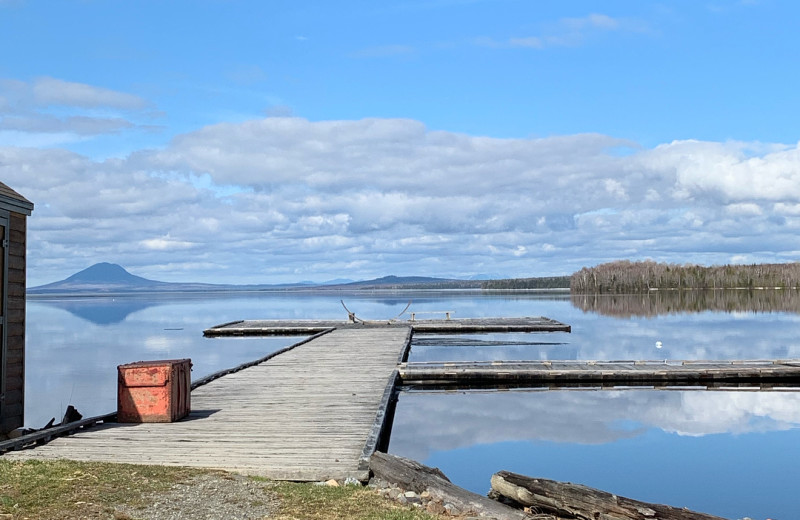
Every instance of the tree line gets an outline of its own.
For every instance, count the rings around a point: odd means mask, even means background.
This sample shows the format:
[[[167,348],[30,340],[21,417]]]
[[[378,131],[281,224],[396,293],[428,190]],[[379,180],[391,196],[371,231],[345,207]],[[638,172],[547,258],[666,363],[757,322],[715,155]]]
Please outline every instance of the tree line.
[[[565,289],[570,287],[570,276],[557,276],[555,277],[544,277],[526,278],[506,279],[488,280],[481,283],[481,290],[502,290],[525,289],[552,289],[561,288]]]
[[[707,267],[689,264],[684,265],[646,261],[633,262],[625,260],[601,264],[594,267],[585,267],[571,276],[570,287],[573,293],[621,294],[626,293],[638,293],[654,290],[681,289],[715,289],[796,288],[800,287],[800,262],[777,264],[729,265]]]

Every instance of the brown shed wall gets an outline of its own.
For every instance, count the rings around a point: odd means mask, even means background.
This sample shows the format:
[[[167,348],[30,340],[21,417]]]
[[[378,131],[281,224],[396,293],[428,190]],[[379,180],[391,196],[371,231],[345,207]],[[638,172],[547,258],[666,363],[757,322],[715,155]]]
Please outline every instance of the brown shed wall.
[[[25,314],[26,260],[26,216],[20,213],[10,212],[9,224],[8,267],[6,329],[7,353],[5,378],[6,386],[6,393],[3,406],[0,407],[0,436],[23,425],[24,417],[24,369],[25,347]]]

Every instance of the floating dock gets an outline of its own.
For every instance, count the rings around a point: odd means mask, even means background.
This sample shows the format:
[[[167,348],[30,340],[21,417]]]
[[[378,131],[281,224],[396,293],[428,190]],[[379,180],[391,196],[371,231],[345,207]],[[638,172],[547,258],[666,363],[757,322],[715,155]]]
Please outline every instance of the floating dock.
[[[361,320],[354,321],[318,320],[242,320],[219,325],[204,330],[204,335],[208,337],[235,336],[256,336],[313,334],[335,329],[342,330],[401,328],[410,328],[416,333],[454,333],[458,334],[503,332],[571,332],[571,326],[545,317],[521,317],[517,318],[490,318],[444,319],[369,321]]]
[[[585,384],[614,386],[635,385],[661,385],[712,386],[722,384],[800,383],[800,360],[678,361],[555,361],[548,361],[429,362],[402,363],[398,369],[403,384],[428,386],[516,385],[527,384],[537,386]]]

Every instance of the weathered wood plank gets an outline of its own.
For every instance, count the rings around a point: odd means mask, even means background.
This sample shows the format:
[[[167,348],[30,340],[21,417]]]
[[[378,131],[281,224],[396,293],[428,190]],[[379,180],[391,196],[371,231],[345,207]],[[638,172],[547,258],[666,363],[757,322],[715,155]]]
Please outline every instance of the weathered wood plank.
[[[731,361],[677,362],[605,361],[512,361],[403,363],[397,369],[404,384],[485,384],[506,382],[540,384],[668,384],[701,385],[720,383],[800,383],[800,360],[752,360]]]

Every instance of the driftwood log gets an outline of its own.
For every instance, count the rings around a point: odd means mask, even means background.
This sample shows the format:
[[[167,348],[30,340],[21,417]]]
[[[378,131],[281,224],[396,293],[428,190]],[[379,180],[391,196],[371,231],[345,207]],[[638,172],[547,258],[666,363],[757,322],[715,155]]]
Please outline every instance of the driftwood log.
[[[440,470],[423,465],[413,460],[376,451],[370,458],[370,469],[375,477],[394,484],[405,490],[420,493],[427,490],[431,495],[432,499],[452,504],[465,514],[494,518],[500,520],[529,520],[536,517],[530,516],[521,511],[459,487],[451,483]]]
[[[663,505],[643,502],[615,495],[582,485],[529,477],[505,471],[500,471],[492,476],[491,481],[492,490],[496,493],[537,511],[562,517],[583,520],[726,520],[721,517],[696,512],[685,509]]]

